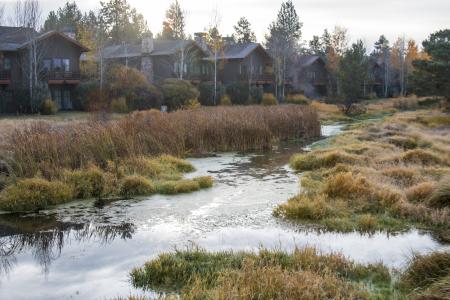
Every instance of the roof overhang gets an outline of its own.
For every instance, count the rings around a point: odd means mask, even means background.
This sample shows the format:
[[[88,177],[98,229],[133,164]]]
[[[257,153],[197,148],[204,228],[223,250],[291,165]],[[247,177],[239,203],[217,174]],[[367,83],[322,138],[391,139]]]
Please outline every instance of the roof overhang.
[[[80,48],[82,52],[89,52],[90,50],[89,48],[83,45],[74,39],[71,38],[66,35],[61,33],[57,31],[50,31],[48,32],[40,35],[35,38],[35,41],[41,41],[47,39],[51,37],[56,36],[60,37]],[[19,49],[23,49],[28,47],[31,43],[31,41],[28,41],[20,46]]]

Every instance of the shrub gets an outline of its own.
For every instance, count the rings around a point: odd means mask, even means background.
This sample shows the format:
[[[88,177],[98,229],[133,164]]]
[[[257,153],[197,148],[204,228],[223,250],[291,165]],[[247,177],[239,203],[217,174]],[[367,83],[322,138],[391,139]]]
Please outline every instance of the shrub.
[[[262,105],[267,106],[277,105],[278,103],[276,98],[273,94],[265,93],[263,96],[261,103]]]
[[[330,168],[334,167],[339,164],[346,163],[350,164],[355,163],[359,161],[359,157],[344,152],[339,150],[334,150],[332,151],[318,152],[303,154],[297,154],[291,157],[290,163],[291,167],[297,171],[308,171],[321,168]]]
[[[195,180],[199,185],[201,189],[208,188],[212,187],[213,185],[213,178],[210,176],[201,176],[203,177],[198,177],[194,178],[194,182]]]
[[[402,111],[412,110],[416,110],[418,107],[418,100],[416,97],[412,97],[410,98],[401,98],[393,100],[394,105],[393,103],[394,108],[395,108]]]
[[[403,154],[402,159],[405,163],[411,163],[427,165],[435,164],[439,164],[441,163],[441,159],[439,157],[432,153],[428,151],[420,149],[416,149],[414,150],[410,150]]]
[[[369,214],[362,214],[358,219],[357,224],[359,229],[366,232],[371,232],[377,229],[378,225],[377,223],[378,223],[377,219],[373,216]]]
[[[111,102],[111,108],[112,112],[119,113],[126,113],[129,111],[126,100],[124,97],[120,97],[120,98],[113,99]]]
[[[249,85],[245,83],[232,83],[226,86],[226,92],[229,97],[230,97],[231,101],[234,105],[244,105],[248,104],[250,95],[249,90]]]
[[[310,101],[307,97],[301,94],[297,94],[293,95],[288,95],[288,97],[286,99],[286,103],[302,105],[309,105]]]
[[[39,210],[44,209],[50,206],[62,203],[67,202],[73,199],[73,194],[72,190],[69,186],[58,181],[53,181],[51,182],[44,179],[36,178],[26,179],[19,180],[16,184],[6,187],[0,194],[0,209],[8,211],[22,211]]]
[[[409,266],[400,278],[400,284],[403,289],[409,292],[415,290],[422,290],[437,282],[442,279],[447,277],[447,282],[450,275],[450,252],[435,252],[428,255],[414,255],[412,258]],[[429,299],[435,299],[434,297]]]
[[[53,115],[57,113],[58,109],[58,108],[55,102],[49,99],[42,101],[40,108],[40,113],[43,115]]]
[[[326,202],[322,196],[318,196],[313,198],[312,199],[305,195],[302,194],[290,199],[287,203],[281,205],[276,208],[275,213],[277,216],[281,216],[289,219],[312,220],[321,220],[327,217],[330,217],[333,213],[333,209]]]
[[[263,87],[259,86],[252,86],[250,90],[250,104],[259,104],[261,103],[264,92],[264,91]]]
[[[188,193],[200,190],[200,185],[198,181],[192,180],[184,179],[186,180],[172,181],[168,181],[161,183],[158,187],[158,191],[162,194],[167,194],[169,195],[181,193]]]
[[[132,175],[137,174],[153,178],[158,176],[163,173],[164,167],[162,163],[158,160],[149,158],[142,156],[134,156],[124,160],[120,167],[123,172],[128,175]]]
[[[173,79],[167,79],[162,82],[161,88],[164,98],[164,102],[170,110],[175,110],[180,108],[186,105],[189,100],[196,99],[199,97],[199,92],[189,81]]]
[[[450,208],[450,178],[445,178],[438,183],[436,188],[431,194],[427,202],[429,206],[436,208]]]
[[[225,95],[225,89],[220,82],[218,83],[217,84],[217,99],[215,104],[214,101],[214,82],[208,81],[210,82],[203,82],[199,84],[198,89],[200,94],[199,96],[199,100],[202,106],[209,106],[218,105],[220,100],[223,95]]]
[[[429,182],[424,182],[417,185],[413,186],[408,189],[407,189],[405,193],[408,200],[409,201],[415,203],[423,203],[429,197],[433,190],[434,190],[435,186],[433,183]]]
[[[85,199],[93,197],[101,198],[106,187],[106,176],[103,171],[98,168],[93,166],[85,170],[70,171],[66,171],[64,175],[66,182],[73,187],[74,194],[74,198],[81,199]]]
[[[403,186],[410,186],[414,184],[418,181],[419,174],[418,171],[412,168],[396,167],[392,167],[394,168],[389,168],[382,171],[382,175],[389,177],[394,180],[395,180],[398,185]]]
[[[189,162],[169,155],[163,155],[159,157],[159,161],[163,163],[169,164],[176,168],[179,171],[185,173],[191,172],[195,171],[195,167]]]
[[[225,106],[231,106],[232,104],[230,97],[228,95],[224,95],[221,97],[220,104],[220,105]]]
[[[150,195],[156,192],[156,188],[154,184],[149,180],[144,177],[135,175],[133,176],[128,176],[123,179],[120,188],[120,194],[125,197],[139,196]]]
[[[189,110],[193,109],[197,109],[201,107],[201,106],[200,102],[196,99],[190,99],[192,100],[188,100],[185,105],[184,108]]]

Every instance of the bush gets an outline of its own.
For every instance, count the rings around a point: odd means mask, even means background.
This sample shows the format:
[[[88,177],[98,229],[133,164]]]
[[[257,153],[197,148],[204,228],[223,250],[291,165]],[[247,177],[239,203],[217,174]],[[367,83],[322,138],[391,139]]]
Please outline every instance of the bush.
[[[185,80],[171,79],[165,79],[162,84],[161,87],[164,99],[164,103],[167,105],[170,110],[175,110],[180,108],[186,105],[189,100],[196,99],[199,97],[199,92],[190,82]]]
[[[120,97],[120,98],[113,99],[111,102],[111,108],[112,112],[119,113],[126,113],[129,111],[126,100],[124,97]]]
[[[263,96],[261,103],[262,105],[267,106],[277,105],[278,103],[276,98],[273,94],[265,93]]]
[[[123,179],[120,188],[120,195],[125,197],[140,196],[150,195],[156,192],[156,188],[154,184],[149,180],[144,177],[135,175],[133,176],[128,176]]]
[[[43,115],[55,115],[58,110],[58,108],[55,102],[49,99],[47,99],[42,102],[40,106],[40,113]]]
[[[194,178],[194,182],[195,181],[199,184],[201,189],[208,188],[212,187],[213,185],[213,178],[210,176],[201,176],[203,177],[198,177]]]
[[[249,97],[250,97],[248,84],[242,83],[232,83],[226,86],[226,92],[229,97],[230,97],[232,104],[237,105],[245,105],[249,103]]]
[[[250,90],[250,103],[248,104],[260,104],[262,100],[264,92],[263,87],[253,86],[252,86]]]
[[[218,105],[220,100],[223,95],[225,95],[225,91],[224,88],[221,83],[217,83],[217,100],[215,104],[214,101],[214,82],[203,82],[198,85],[199,94],[200,92],[199,99],[200,103],[204,106],[209,106]]]
[[[403,154],[402,159],[405,163],[411,163],[427,165],[435,164],[439,164],[441,163],[441,159],[437,156],[431,152],[420,149],[416,149],[414,150],[410,150]]]
[[[230,97],[228,95],[224,95],[221,97],[220,104],[220,105],[225,106],[231,106],[232,104]]]
[[[286,99],[286,103],[302,105],[308,105],[310,104],[310,100],[305,96],[301,94],[297,94],[293,95],[289,95]]]
[[[188,100],[184,107],[184,108],[189,110],[192,109],[197,109],[201,107],[201,106],[200,102],[196,99],[190,99],[192,100]]]
[[[44,179],[36,178],[31,179],[25,179],[19,180],[16,184],[6,187],[0,194],[0,209],[7,211],[15,211],[17,212],[22,211],[39,210],[44,209],[50,206],[62,203],[67,202],[73,199],[73,194],[72,190],[69,186],[58,181],[53,181],[51,182]]]
[[[168,181],[161,183],[158,187],[158,189],[159,193],[164,194],[170,195],[182,193],[188,193],[200,190],[200,185],[198,181],[192,180],[184,179],[186,180],[172,181]]]
[[[423,203],[430,195],[433,191],[435,187],[434,183],[428,182],[424,182],[417,185],[411,187],[407,190],[406,190],[405,194],[408,200],[409,201],[415,203]]]
[[[91,167],[85,170],[68,171],[64,174],[65,180],[68,184],[72,186],[74,194],[74,198],[81,199],[85,199],[93,197],[101,197],[106,188],[106,176],[103,171],[96,167]]]
[[[439,182],[436,188],[431,194],[427,202],[429,206],[436,208],[450,208],[450,178],[446,178]]]

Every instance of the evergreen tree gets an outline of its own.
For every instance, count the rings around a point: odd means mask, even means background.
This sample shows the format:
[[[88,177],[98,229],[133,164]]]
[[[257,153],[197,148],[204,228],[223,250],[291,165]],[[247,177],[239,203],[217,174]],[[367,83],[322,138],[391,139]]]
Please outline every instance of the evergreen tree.
[[[148,31],[148,26],[142,14],[137,13],[136,9],[132,9],[126,0],[111,0],[108,2],[100,2],[101,8],[99,18],[105,28],[105,31],[111,43],[115,44],[123,42],[128,42],[133,43],[139,41],[144,33]]]
[[[172,40],[182,40],[186,39],[185,28],[185,14],[182,9],[178,1],[179,0],[175,0],[170,6],[166,13],[166,19],[163,23],[163,30],[158,36],[159,39]]]
[[[414,90],[418,95],[433,95],[445,97],[449,109],[450,107],[450,29],[446,29],[434,33],[426,40],[422,44],[425,52],[428,56],[428,58],[414,61],[413,63],[415,70],[413,73],[412,78]]]
[[[318,36],[313,36],[312,40],[309,41],[309,53],[313,55],[318,55],[322,56],[325,55],[324,46],[320,37]]]
[[[234,27],[235,33],[233,36],[237,43],[241,43],[241,44],[245,43],[256,42],[256,37],[253,31],[252,31],[250,22],[244,17],[242,17]]]
[[[362,41],[360,39],[358,42],[353,44],[352,47],[345,52],[340,62],[339,71],[339,77],[338,75],[341,91],[341,100],[344,107],[344,112],[348,114],[351,110],[352,106],[363,97],[363,90],[362,88],[368,75],[368,59],[366,55],[366,49]]]
[[[76,30],[79,25],[83,15],[81,11],[75,2],[69,3],[71,2],[67,2],[63,7],[58,9],[57,12],[51,11],[48,16],[44,23],[43,31],[47,31],[54,30],[60,31],[64,29],[70,28],[71,29]]]
[[[391,50],[389,42],[385,36],[381,35],[378,41],[374,45],[374,50],[371,55],[381,60],[383,67],[384,77],[383,81],[384,91],[384,97],[388,97],[389,93],[391,77]]]

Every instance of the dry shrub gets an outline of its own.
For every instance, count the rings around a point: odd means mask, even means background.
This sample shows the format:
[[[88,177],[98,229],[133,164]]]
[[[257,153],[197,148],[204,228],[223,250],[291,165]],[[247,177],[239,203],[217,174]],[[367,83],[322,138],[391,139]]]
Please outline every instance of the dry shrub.
[[[275,140],[283,140],[299,138],[306,140],[320,136],[320,126],[317,115],[314,109],[302,106],[280,106],[268,107],[251,106],[247,107],[219,107],[164,113],[153,111],[135,113],[118,120],[58,125],[46,123],[32,123],[13,131],[6,140],[6,150],[13,154],[15,175],[21,177],[34,177],[39,171],[46,177],[51,177],[51,173],[59,173],[61,169],[81,169],[85,166],[93,164],[103,168],[111,161],[116,162],[132,156],[157,156],[164,153],[179,156],[187,154],[198,154],[215,151],[270,149]]]
[[[400,284],[405,290],[410,292],[414,290],[419,291],[423,290],[445,278],[448,284],[449,283],[450,271],[450,252],[435,252],[428,255],[421,255],[415,254],[411,259],[409,266],[400,278]],[[432,299],[441,299],[439,298],[429,298]],[[448,285],[446,290],[449,291]]]
[[[347,164],[356,163],[360,159],[358,156],[349,154],[345,152],[338,150],[334,150],[330,151],[318,152],[320,151],[304,154],[297,154],[292,157],[290,163],[291,167],[297,171],[308,171],[321,168],[330,168],[335,166],[341,163],[349,163]]]
[[[200,176],[202,177],[198,177],[194,178],[194,182],[195,180],[199,185],[201,189],[209,188],[213,186],[213,178],[210,176]]]
[[[385,169],[382,172],[383,175],[388,177],[394,180],[397,185],[404,186],[409,186],[413,185],[418,182],[420,176],[419,172],[415,169],[411,168],[399,167],[395,167],[391,168]]]
[[[437,208],[450,208],[450,177],[446,178],[445,178],[438,183],[436,188],[431,194],[427,201],[427,203],[430,207]]]
[[[418,143],[416,139],[412,137],[406,136],[398,136],[396,135],[394,136],[389,137],[385,140],[389,143],[401,148],[406,149],[414,149],[418,147]]]
[[[158,187],[158,189],[159,193],[164,194],[170,195],[182,193],[189,193],[200,190],[201,189],[200,182],[195,180],[183,179],[185,180],[173,181],[168,181],[161,183]]]
[[[405,194],[408,200],[409,201],[415,203],[422,203],[426,201],[432,192],[434,190],[435,186],[432,182],[424,182],[417,185],[413,186],[406,190]]]
[[[84,170],[65,171],[63,176],[66,183],[73,187],[74,194],[74,198],[79,199],[85,199],[95,197],[101,197],[106,189],[106,174],[101,170],[94,166],[92,166]]]
[[[306,97],[305,95],[300,94],[296,94],[294,95],[288,95],[286,99],[286,103],[301,105],[309,105],[311,101],[311,100]]]
[[[261,104],[265,106],[273,106],[278,104],[278,102],[276,98],[273,94],[265,93],[262,98]]]
[[[358,219],[357,224],[359,229],[366,232],[371,232],[377,229],[378,225],[378,223],[377,219],[373,216],[369,214],[362,214]]]
[[[420,149],[414,149],[416,150],[412,150],[405,152],[402,156],[402,158],[403,162],[408,163],[412,163],[426,165],[440,164],[442,161],[438,156],[429,151],[424,150]]]
[[[275,215],[284,217],[293,220],[321,220],[325,218],[329,217],[333,215],[333,208],[325,201],[324,197],[320,195],[313,198],[312,198],[302,194],[288,200],[288,202],[277,207],[275,211],[274,210]]]
[[[231,98],[227,95],[223,95],[220,100],[220,105],[223,106],[232,106]]]

